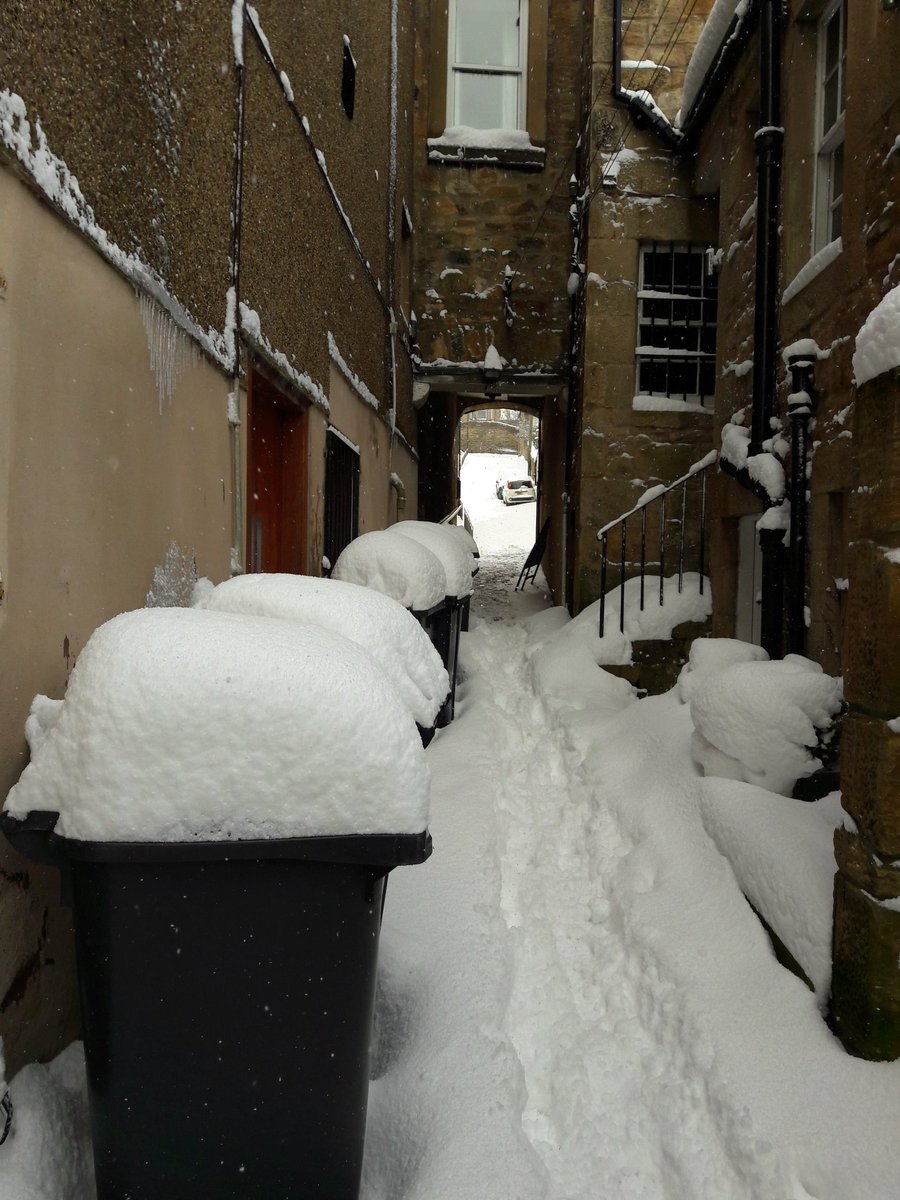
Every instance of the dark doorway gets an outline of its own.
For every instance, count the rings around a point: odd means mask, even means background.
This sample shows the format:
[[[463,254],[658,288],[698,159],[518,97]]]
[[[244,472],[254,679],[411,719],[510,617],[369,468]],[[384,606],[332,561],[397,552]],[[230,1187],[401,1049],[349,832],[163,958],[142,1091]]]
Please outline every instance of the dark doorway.
[[[358,450],[332,428],[328,430],[326,446],[324,555],[328,561],[328,570],[333,567],[343,549],[359,535],[359,520],[360,455]]]
[[[307,566],[308,410],[285,393],[255,365],[250,374],[248,389],[248,479],[246,560],[248,572],[278,572],[305,573]]]

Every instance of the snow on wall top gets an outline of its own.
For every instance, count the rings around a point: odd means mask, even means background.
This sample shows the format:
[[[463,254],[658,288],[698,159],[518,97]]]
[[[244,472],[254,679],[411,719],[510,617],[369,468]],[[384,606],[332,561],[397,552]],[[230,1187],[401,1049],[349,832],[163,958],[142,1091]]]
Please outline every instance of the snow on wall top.
[[[749,0],[716,0],[699,37],[685,72],[681,106],[675,118],[675,127],[680,127],[692,108],[708,71],[719,53],[732,20],[736,17],[743,20],[749,10]]]
[[[853,361],[853,369],[857,387],[887,371],[900,366],[900,285],[896,285],[870,313],[857,335]]]
[[[448,531],[450,527],[430,522],[409,520],[398,523],[391,527],[394,531],[412,539],[429,550],[439,559],[444,570],[448,595],[462,597],[472,595],[473,588],[474,555],[458,536]]]
[[[6,810],[17,815],[40,809],[60,811],[58,832],[70,838],[110,841],[178,841],[244,839],[356,833],[409,833],[423,831],[428,820],[429,772],[414,721],[371,657],[352,642],[324,629],[242,614],[170,608],[141,610],[120,615],[96,630],[78,658],[61,711],[6,801]]]
[[[405,607],[418,611],[425,611],[442,602],[447,595],[446,578],[441,562],[430,550],[409,538],[388,530],[379,530],[363,534],[345,547],[334,566],[332,578],[368,587],[391,597]]]
[[[419,622],[396,601],[372,589],[336,580],[289,574],[248,574],[228,579],[202,597],[198,607],[218,611],[242,612],[263,616],[296,620],[336,632],[366,650],[377,662],[418,724],[430,728],[449,690],[449,680],[441,659]]]

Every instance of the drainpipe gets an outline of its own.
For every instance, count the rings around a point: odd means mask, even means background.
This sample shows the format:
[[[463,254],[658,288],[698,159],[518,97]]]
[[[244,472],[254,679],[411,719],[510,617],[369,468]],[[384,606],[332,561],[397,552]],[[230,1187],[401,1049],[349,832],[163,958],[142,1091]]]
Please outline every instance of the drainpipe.
[[[806,356],[791,356],[788,364],[791,372],[792,390],[788,400],[788,415],[791,427],[791,467],[790,490],[791,519],[790,528],[788,635],[790,652],[803,655],[806,649],[806,588],[808,511],[807,500],[807,469],[809,424],[813,414],[813,360]]]
[[[561,565],[559,593],[561,606],[568,608],[567,585],[568,581],[567,558],[567,542],[568,522],[570,507],[570,499],[568,494],[565,490],[561,496],[562,515],[561,530]]]
[[[240,332],[240,265],[245,101],[245,71],[243,59],[243,48],[246,13],[243,5],[238,16],[235,9],[231,21],[240,20],[240,55],[235,64],[236,78],[236,116],[233,182],[233,219],[231,254],[231,284],[226,319],[232,331],[233,345],[232,393],[229,397],[228,418],[230,429],[232,484],[232,536],[231,575],[241,574],[245,570],[243,517],[240,402],[241,347]]]
[[[757,231],[756,235],[753,399],[750,454],[760,453],[763,442],[772,436],[771,421],[776,383],[776,356],[778,297],[777,291],[779,252],[779,204],[784,131],[780,124],[780,66],[781,0],[763,0],[760,17],[760,105],[761,125],[755,136],[757,167]]]
[[[778,320],[779,206],[784,133],[781,123],[780,89],[781,17],[782,0],[761,0],[759,26],[760,126],[755,135],[757,166],[757,220],[755,270],[753,388],[750,456],[762,453],[764,443],[773,436],[772,421],[776,383],[776,345]],[[761,619],[762,645],[773,659],[781,656],[783,612],[783,546],[777,530],[762,530],[760,536],[762,563],[762,604]]]

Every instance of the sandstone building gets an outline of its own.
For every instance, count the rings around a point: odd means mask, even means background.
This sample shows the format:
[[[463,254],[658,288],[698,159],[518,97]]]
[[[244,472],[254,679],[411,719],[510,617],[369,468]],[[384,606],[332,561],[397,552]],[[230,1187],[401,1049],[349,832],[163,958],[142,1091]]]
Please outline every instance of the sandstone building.
[[[0,650],[4,658],[2,790],[24,764],[23,723],[35,692],[59,695],[80,648],[96,624],[156,593],[188,590],[195,572],[217,579],[241,569],[319,572],[352,534],[414,515],[440,520],[459,500],[455,449],[462,414],[499,408],[533,413],[540,423],[538,522],[551,521],[545,572],[556,602],[578,611],[600,594],[602,529],[703,461],[683,510],[650,508],[645,541],[671,558],[681,543],[713,583],[712,632],[807,654],[847,681],[841,780],[854,831],[838,834],[834,1023],[849,1046],[865,1054],[900,1055],[900,738],[893,725],[900,711],[900,381],[895,369],[856,385],[853,357],[859,330],[882,297],[900,284],[899,14],[892,4],[817,0],[700,0],[686,7],[663,0],[420,0],[177,4],[132,0],[101,20],[90,6],[13,2],[0,27],[0,348],[8,367],[0,400],[0,461],[6,505],[0,513]],[[69,945],[48,882],[0,849],[0,1025],[10,1065],[53,1052],[72,1032]],[[640,569],[633,521],[607,582]]]

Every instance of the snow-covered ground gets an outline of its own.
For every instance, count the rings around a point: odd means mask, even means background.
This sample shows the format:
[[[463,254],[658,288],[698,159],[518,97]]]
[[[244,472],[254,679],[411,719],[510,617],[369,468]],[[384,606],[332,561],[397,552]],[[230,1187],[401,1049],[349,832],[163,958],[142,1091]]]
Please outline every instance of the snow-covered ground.
[[[507,478],[529,475],[524,458],[510,454],[467,454],[460,471],[462,501],[473,523],[475,537],[483,562],[490,565],[490,570],[482,570],[477,579],[471,611],[497,619],[514,611],[520,616],[544,606],[548,601],[546,584],[542,572],[538,573],[535,584],[527,587],[525,595],[514,596],[510,594],[520,573],[525,560],[536,539],[537,507],[535,501],[506,505],[496,496],[495,483],[498,476],[505,474]]]
[[[677,690],[637,702],[628,686],[586,659],[548,670],[555,636],[569,621],[535,590],[511,594],[504,533],[493,542],[475,516],[483,557],[471,632],[463,636],[458,718],[431,745],[433,857],[425,864],[392,873],[385,911],[362,1200],[847,1200],[894,1200],[900,1193],[900,1064],[871,1064],[848,1058],[824,1025],[830,897],[830,826],[840,817],[835,798],[806,807],[737,779],[702,780],[691,757],[691,710]],[[54,1067],[27,1067],[11,1084],[17,1112],[15,1134],[0,1152],[1,1200],[91,1200],[78,1050],[71,1050]],[[772,901],[809,950],[815,993],[777,964],[763,929],[741,892],[738,877],[760,906]]]

